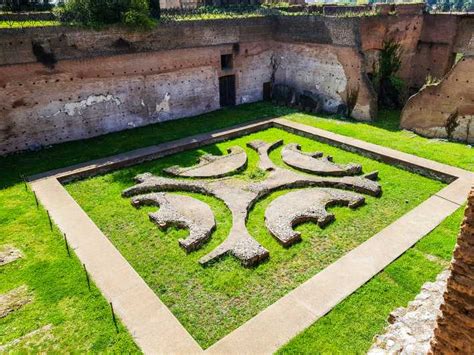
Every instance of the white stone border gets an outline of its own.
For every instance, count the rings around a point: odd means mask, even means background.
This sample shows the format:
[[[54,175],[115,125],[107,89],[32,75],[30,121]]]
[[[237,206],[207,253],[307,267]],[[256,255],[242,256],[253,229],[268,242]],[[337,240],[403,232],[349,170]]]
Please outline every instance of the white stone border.
[[[190,137],[38,175],[29,178],[31,187],[60,230],[67,235],[68,241],[107,300],[113,303],[115,310],[144,353],[189,354],[205,352],[215,354],[253,354],[272,353],[313,323],[378,273],[438,225],[464,203],[474,181],[474,173],[355,139],[283,119],[268,119]],[[276,127],[350,150],[426,175],[436,177],[451,183],[443,189],[289,293],[204,351],[132,267],[62,186],[63,182],[112,170],[262,130],[270,127]]]

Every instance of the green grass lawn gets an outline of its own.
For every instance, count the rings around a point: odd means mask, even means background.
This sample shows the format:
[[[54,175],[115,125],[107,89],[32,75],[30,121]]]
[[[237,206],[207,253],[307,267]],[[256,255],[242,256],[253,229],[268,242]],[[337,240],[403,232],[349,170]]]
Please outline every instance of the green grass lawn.
[[[44,210],[36,208],[32,194],[26,191],[21,183],[0,191],[0,248],[7,245],[13,246],[21,250],[23,258],[0,268],[0,295],[25,284],[33,296],[32,302],[4,318],[0,318],[0,345],[4,345],[39,328],[51,324],[53,329],[45,335],[40,333],[6,349],[6,351],[23,352],[83,352],[87,351],[98,352],[103,351],[134,352],[138,350],[131,337],[122,325],[117,335],[111,316],[111,312],[108,304],[93,284],[90,292],[80,263],[76,257],[68,257],[63,239],[57,230],[50,231],[48,219]]]
[[[111,134],[83,141],[60,144],[44,150],[13,155],[0,159],[0,246],[12,245],[22,250],[25,255],[23,259],[0,269],[0,293],[25,283],[34,293],[34,301],[17,312],[0,319],[0,345],[47,324],[53,324],[53,340],[45,340],[38,345],[33,337],[28,345],[22,343],[10,349],[17,352],[28,350],[55,351],[96,351],[133,352],[137,350],[130,336],[123,330],[117,335],[111,321],[108,305],[96,289],[89,293],[81,266],[77,259],[68,257],[58,232],[50,233],[46,213],[36,209],[31,191],[26,193],[19,174],[28,175],[179,138],[260,118],[279,116],[410,153],[469,170],[474,171],[474,151],[466,145],[426,139],[398,129],[398,113],[381,111],[376,123],[358,123],[297,113],[292,110],[263,103],[257,103],[219,111],[193,118],[159,124]],[[389,312],[396,307],[405,305],[418,291],[423,282],[433,279],[443,263],[425,259],[426,254],[436,255],[442,260],[449,260],[462,217],[460,210],[378,276],[342,303],[282,350],[289,352],[361,352],[369,346],[374,335],[382,329]],[[298,245],[286,252],[297,254],[297,262],[302,252]],[[169,234],[173,248],[177,251],[174,231]],[[138,215],[146,220],[146,214],[143,210]],[[338,221],[345,208],[337,212]],[[356,217],[361,211],[350,211]]]
[[[274,128],[233,140],[205,147],[198,151],[190,151],[67,185],[67,189],[99,227],[112,241],[132,265],[201,345],[207,347],[236,328],[303,282],[373,235],[442,188],[442,183],[317,142]],[[256,139],[272,142],[282,138],[285,143],[299,143],[306,151],[322,151],[334,157],[335,161],[342,163],[356,162],[362,164],[365,172],[378,171],[383,193],[382,198],[366,197],[367,205],[355,211],[343,207],[330,209],[336,214],[336,221],[327,228],[322,229],[311,223],[300,226],[303,242],[288,249],[283,248],[268,232],[264,224],[264,212],[270,202],[287,191],[276,192],[256,204],[248,219],[248,230],[270,253],[270,261],[251,269],[245,269],[231,256],[207,268],[201,267],[197,261],[224,240],[231,226],[231,214],[222,202],[208,196],[192,195],[211,205],[216,216],[217,228],[210,242],[201,250],[187,256],[183,250],[178,247],[177,240],[187,234],[185,230],[172,229],[168,232],[162,232],[148,220],[147,211],[154,211],[157,207],[137,210],[130,205],[130,199],[121,197],[121,191],[134,184],[133,177],[139,173],[150,172],[158,175],[162,174],[162,169],[175,164],[186,166],[193,165],[203,153],[220,154],[236,144],[246,149],[249,159],[248,167],[240,176],[246,180],[256,176],[258,157],[254,151],[246,147],[246,143]],[[271,157],[277,164],[285,166],[281,159],[281,147],[272,152]]]
[[[53,21],[43,20],[45,21],[37,20],[34,20],[30,21],[0,21],[0,29],[8,29],[12,28],[14,29],[21,28],[38,27],[42,27],[59,26],[62,24],[58,21]]]
[[[334,309],[296,337],[278,351],[279,354],[345,354],[364,353],[370,348],[374,336],[382,332],[384,327],[388,324],[387,319],[390,312],[399,307],[404,306],[418,294],[422,285],[428,281],[433,281],[440,272],[449,265],[463,213],[462,207],[447,219],[428,235],[419,242],[375,277],[338,305]],[[440,257],[438,259],[429,256]]]

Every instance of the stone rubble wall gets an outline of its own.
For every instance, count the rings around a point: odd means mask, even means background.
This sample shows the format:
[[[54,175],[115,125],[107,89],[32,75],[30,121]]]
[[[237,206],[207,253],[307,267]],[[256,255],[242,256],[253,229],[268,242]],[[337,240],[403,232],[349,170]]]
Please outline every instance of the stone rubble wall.
[[[458,62],[442,80],[437,84],[427,85],[416,94],[409,99],[402,112],[401,121],[401,127],[407,129],[412,130],[420,134],[428,137],[447,138],[463,142],[474,143],[474,56],[466,56]]]
[[[468,205],[465,212],[465,216],[454,254],[454,258],[451,265],[451,275],[448,280],[447,285],[447,289],[444,295],[444,302],[441,307],[442,314],[438,319],[434,337],[431,343],[431,353],[436,354],[474,354],[474,188],[470,194],[468,200]]]
[[[368,351],[368,355],[399,354],[407,355],[414,354],[426,354],[430,349],[430,343],[436,323],[436,319],[440,313],[440,306],[443,301],[443,295],[446,289],[446,284],[450,273],[448,269],[439,274],[434,282],[428,282],[423,285],[419,294],[405,308],[401,307],[394,310],[390,315],[388,321],[390,323],[386,328],[384,333],[376,336],[374,339],[374,343]]]

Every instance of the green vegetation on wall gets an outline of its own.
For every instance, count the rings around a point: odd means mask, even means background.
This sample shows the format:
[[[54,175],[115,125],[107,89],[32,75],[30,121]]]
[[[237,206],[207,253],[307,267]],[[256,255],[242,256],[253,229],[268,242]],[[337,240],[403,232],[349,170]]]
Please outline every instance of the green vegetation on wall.
[[[405,88],[405,84],[401,78],[397,74],[401,66],[401,48],[400,44],[392,40],[387,40],[383,42],[383,47],[379,55],[379,61],[377,70],[373,80],[374,87],[378,95],[378,102],[381,107],[390,108],[400,108],[403,104],[403,95]]]

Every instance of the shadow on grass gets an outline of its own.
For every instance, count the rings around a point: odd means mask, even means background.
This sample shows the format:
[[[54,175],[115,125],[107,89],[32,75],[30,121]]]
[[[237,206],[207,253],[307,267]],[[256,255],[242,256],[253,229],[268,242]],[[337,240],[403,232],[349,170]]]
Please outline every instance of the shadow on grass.
[[[163,171],[163,169],[176,165],[183,167],[188,167],[197,164],[202,156],[206,154],[219,155],[224,155],[225,153],[220,150],[215,144],[203,147],[198,150],[191,150],[175,154],[135,166],[125,169],[120,169],[111,173],[106,172],[102,175],[107,175],[109,174],[113,182],[117,182],[124,186],[130,186],[134,184],[134,176],[148,172],[158,176],[173,177],[173,176]]]
[[[22,182],[21,175],[27,176],[84,162],[112,155],[185,137],[231,126],[255,120],[280,116],[296,112],[295,110],[289,108],[274,106],[266,101],[257,103],[240,105],[232,108],[227,108],[197,116],[153,124],[147,126],[108,134],[88,139],[58,144],[51,147],[34,152],[30,151],[9,155],[0,159],[0,189],[8,187]]]

